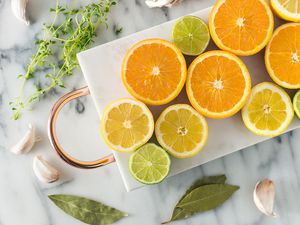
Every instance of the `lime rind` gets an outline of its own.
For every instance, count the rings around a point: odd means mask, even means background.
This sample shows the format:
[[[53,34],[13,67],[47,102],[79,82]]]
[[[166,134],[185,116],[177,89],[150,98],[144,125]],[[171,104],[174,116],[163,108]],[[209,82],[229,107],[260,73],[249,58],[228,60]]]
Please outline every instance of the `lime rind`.
[[[131,156],[129,160],[129,170],[132,176],[138,181],[145,184],[154,184],[159,183],[166,178],[170,170],[171,160],[169,156],[165,150],[153,143],[149,143],[139,148],[136,152],[134,152]]]
[[[172,36],[173,41],[183,54],[188,55],[193,55],[191,56],[199,55],[204,52],[208,45],[210,40],[209,29],[205,22],[199,18],[195,16],[184,16],[177,21],[173,27]]]
[[[293,99],[293,107],[296,114],[299,119],[300,119],[300,90],[298,90]]]

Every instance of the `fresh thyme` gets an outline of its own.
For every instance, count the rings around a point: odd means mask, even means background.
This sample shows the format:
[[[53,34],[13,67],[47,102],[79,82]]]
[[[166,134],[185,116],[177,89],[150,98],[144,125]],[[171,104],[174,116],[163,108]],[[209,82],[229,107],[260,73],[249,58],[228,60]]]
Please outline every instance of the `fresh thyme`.
[[[112,6],[116,4],[115,0],[101,0],[97,3],[90,3],[87,5],[74,10],[67,6],[64,7],[60,5],[59,0],[57,0],[56,8],[51,8],[50,11],[54,13],[54,18],[52,24],[43,26],[43,38],[37,41],[37,51],[32,57],[24,75],[19,75],[18,78],[22,80],[19,96],[9,103],[13,111],[13,119],[19,119],[23,110],[28,110],[33,103],[38,101],[47,93],[56,87],[65,88],[64,78],[71,75],[74,69],[78,67],[78,62],[76,56],[77,53],[86,49],[93,40],[96,35],[97,28],[102,24],[106,23],[107,18]],[[45,74],[46,81],[45,84],[36,85],[36,90],[27,96],[24,96],[24,89],[28,80],[32,79],[38,75],[36,74]],[[46,70],[46,74],[42,72]]]

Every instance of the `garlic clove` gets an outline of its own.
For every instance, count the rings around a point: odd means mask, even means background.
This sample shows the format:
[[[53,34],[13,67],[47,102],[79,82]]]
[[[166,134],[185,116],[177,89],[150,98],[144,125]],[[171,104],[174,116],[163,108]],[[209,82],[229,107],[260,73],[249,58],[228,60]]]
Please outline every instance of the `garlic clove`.
[[[12,11],[16,17],[18,19],[27,25],[31,24],[30,23],[26,16],[26,8],[28,1],[29,0],[11,0],[11,5]]]
[[[60,175],[59,171],[46,160],[40,155],[36,156],[35,156],[33,160],[33,169],[36,176],[41,182],[47,183],[51,183],[56,181],[59,179]]]
[[[39,138],[36,137],[35,127],[31,124],[29,124],[28,127],[28,129],[24,136],[19,140],[19,142],[10,148],[10,151],[15,154],[23,154],[27,153],[31,150],[34,145],[34,144]]]
[[[147,6],[151,8],[158,7],[171,7],[176,3],[180,1],[181,0],[146,0],[145,2]]]
[[[275,217],[277,217],[276,213],[273,211],[275,196],[275,186],[273,181],[268,179],[264,179],[256,184],[253,195],[254,202],[258,209],[263,213],[268,216]]]

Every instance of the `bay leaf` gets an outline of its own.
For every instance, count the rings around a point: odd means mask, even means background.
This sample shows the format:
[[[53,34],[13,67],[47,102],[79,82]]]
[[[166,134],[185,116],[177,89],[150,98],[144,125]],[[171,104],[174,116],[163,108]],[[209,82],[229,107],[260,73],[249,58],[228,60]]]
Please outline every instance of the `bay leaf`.
[[[49,198],[52,202],[66,213],[75,218],[87,224],[94,225],[106,225],[111,224],[128,215],[123,212],[111,207],[99,202],[93,200],[78,196],[72,195],[48,195]]]
[[[195,181],[192,186],[188,189],[179,201],[179,202],[188,194],[193,190],[201,186],[212,184],[224,184],[226,180],[227,179],[225,175],[217,175],[215,176],[206,176]]]
[[[181,198],[178,202],[179,202],[187,195],[193,190],[201,186],[211,184],[224,184],[226,180],[227,179],[225,175],[217,175],[215,176],[207,176],[199,179],[194,182]],[[173,221],[187,218],[192,216],[194,213],[188,211],[182,208],[177,207],[177,205],[176,205],[173,211],[170,221],[168,221],[161,224],[165,224],[168,223],[172,221]]]
[[[239,189],[239,187],[237,186],[225,184],[212,184],[208,185],[200,186],[192,191],[181,200],[177,206],[178,207],[188,211],[192,213],[197,213],[206,211],[217,208],[219,206],[225,202],[226,200],[230,198],[233,193]]]

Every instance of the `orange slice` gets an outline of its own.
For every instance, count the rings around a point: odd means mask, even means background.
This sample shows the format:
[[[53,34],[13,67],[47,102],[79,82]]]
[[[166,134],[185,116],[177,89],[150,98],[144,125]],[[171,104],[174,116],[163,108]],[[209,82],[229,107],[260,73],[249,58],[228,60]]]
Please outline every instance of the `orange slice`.
[[[240,110],[246,102],[251,90],[251,81],[249,73],[244,63],[236,56],[228,52],[216,50],[207,52],[199,56],[193,61],[188,70],[188,73],[186,86],[188,98],[195,109],[205,116],[213,118],[225,118],[231,116]]]
[[[212,38],[218,47],[224,50],[226,50],[238,55],[248,56],[256,53],[263,49],[270,39],[273,31],[274,24],[274,20],[272,12],[265,0],[219,0],[215,5],[210,13],[209,26]]]
[[[265,63],[269,74],[274,81],[281,86],[291,89],[300,89],[300,23],[289,23],[281,26],[276,29],[273,36],[270,41],[266,48],[265,55]]]
[[[179,49],[173,44],[167,41],[160,39],[147,39],[135,44],[127,53],[123,61],[122,70],[122,79],[125,86],[132,95],[143,102],[152,105],[160,105],[168,103],[178,96],[184,85],[186,78],[186,63],[184,57]]]

